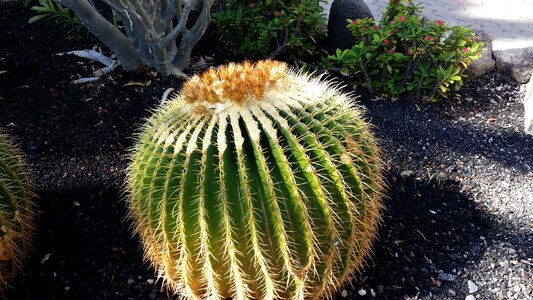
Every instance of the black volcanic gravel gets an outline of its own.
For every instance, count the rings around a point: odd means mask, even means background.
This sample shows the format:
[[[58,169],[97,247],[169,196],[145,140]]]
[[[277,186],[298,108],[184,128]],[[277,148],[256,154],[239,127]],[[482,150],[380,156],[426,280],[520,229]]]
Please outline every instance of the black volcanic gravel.
[[[382,146],[387,168],[386,176],[389,186],[380,237],[374,246],[374,254],[356,281],[335,295],[335,299],[533,299],[533,137],[524,135],[522,130],[523,92],[510,78],[496,72],[469,83],[456,98],[420,108],[407,101],[372,100],[361,98],[361,104],[368,109],[367,115]],[[172,299],[154,278],[154,271],[143,259],[138,238],[131,237],[130,222],[125,219],[126,209],[120,190],[124,177],[127,149],[131,146],[133,133],[168,88],[180,86],[181,80],[162,78],[148,71],[126,73],[119,71],[98,83],[73,86],[72,80],[90,74],[98,65],[70,56],[55,56],[60,52],[89,48],[100,45],[85,32],[69,35],[67,31],[48,22],[31,25],[26,23],[32,12],[21,6],[4,4],[0,18],[0,40],[17,42],[0,43],[0,71],[8,71],[0,75],[0,125],[19,141],[38,189],[35,245],[26,264],[26,274],[19,276],[5,295],[7,299]],[[228,57],[212,28],[195,52],[222,64]],[[145,86],[127,85],[132,82],[145,83]]]

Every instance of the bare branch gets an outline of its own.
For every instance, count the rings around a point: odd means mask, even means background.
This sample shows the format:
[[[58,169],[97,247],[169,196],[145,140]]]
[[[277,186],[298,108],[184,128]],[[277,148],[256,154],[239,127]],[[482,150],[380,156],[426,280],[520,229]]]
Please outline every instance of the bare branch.
[[[96,81],[100,79],[100,77],[98,77],[94,76],[96,77],[91,77],[81,78],[73,81],[74,84],[81,84]]]
[[[205,32],[210,23],[211,19],[211,15],[210,13],[211,7],[214,2],[214,0],[203,0],[203,8],[201,13],[193,26],[190,31],[191,36],[193,37],[194,43],[195,45],[197,42],[202,36]],[[192,0],[190,1],[194,1],[196,0]]]
[[[180,21],[179,22],[172,31],[171,33],[166,36],[159,42],[159,46],[162,47],[166,47],[180,35],[178,34],[180,34],[186,30],[186,24],[191,10],[190,3],[186,2],[182,13],[180,17]]]
[[[128,1],[128,3],[131,7],[131,11],[135,12],[137,15],[142,26],[145,28],[146,32],[151,39],[156,39],[158,36],[153,25],[153,23],[144,7],[142,6],[140,1]]]
[[[163,16],[167,9],[169,8],[170,2],[169,0],[160,0],[161,5],[160,3],[159,19],[161,23],[164,23],[162,19]]]
[[[165,24],[168,24],[181,10],[181,5],[180,0],[174,0],[169,3],[169,4],[167,8],[163,11],[162,15],[162,19]]]
[[[184,33],[176,55],[173,60],[174,66],[181,69],[187,66],[193,48],[203,35],[205,32],[210,22],[211,18],[210,13],[211,6],[215,0],[203,0],[203,8],[195,23],[192,28],[188,31]]]
[[[57,0],[58,3],[66,6],[75,12],[80,18],[85,27],[86,27],[98,38],[107,45],[116,56],[127,71],[133,70],[138,68],[143,64],[133,45],[125,35],[111,23],[107,20],[86,0]]]
[[[76,50],[78,51],[73,51],[55,54],[61,56],[65,54],[70,54],[83,58],[100,62],[101,63],[106,66],[110,66],[116,63],[114,60],[97,51],[93,50]]]
[[[105,67],[94,72],[94,76],[93,77],[83,78],[78,79],[72,82],[75,84],[84,83],[95,81],[99,79],[109,73],[115,70],[120,64],[119,62],[115,61],[114,60],[112,64]],[[76,51],[78,52],[93,51],[91,50],[84,50],[82,51]]]
[[[113,21],[106,20],[92,3],[93,0],[53,0],[71,9],[77,14],[84,25],[98,38],[111,49],[124,69],[128,71],[136,69],[144,65],[151,66],[164,75],[188,76],[181,70],[187,67],[193,48],[205,32],[211,19],[210,10],[215,0],[174,0],[102,0],[124,23],[124,29],[116,27]],[[108,70],[112,70],[118,64],[113,64],[111,60],[100,58],[98,52],[82,51],[71,53],[105,63],[107,67],[99,70],[97,74],[105,74]],[[187,27],[191,11],[201,9],[201,11],[190,31]]]

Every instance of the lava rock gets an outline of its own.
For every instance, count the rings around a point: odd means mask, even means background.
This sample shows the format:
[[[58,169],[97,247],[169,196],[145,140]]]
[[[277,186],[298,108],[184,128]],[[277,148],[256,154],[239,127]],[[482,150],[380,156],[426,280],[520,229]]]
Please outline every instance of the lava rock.
[[[328,35],[330,39],[332,50],[339,49],[345,49],[350,48],[355,44],[355,40],[350,31],[346,28],[348,24],[346,20],[351,19],[353,20],[367,17],[373,19],[373,15],[367,5],[361,0],[334,0],[331,6],[328,23]]]
[[[470,79],[475,79],[481,76],[486,74],[491,71],[497,66],[493,58],[492,44],[492,40],[490,36],[484,32],[476,33],[476,35],[478,40],[484,43],[484,47],[485,49],[477,60],[473,60],[471,64],[468,66],[467,73]]]
[[[27,61],[23,60],[25,61],[20,61],[15,64],[12,70],[12,73],[18,75],[32,75],[38,72],[38,66],[35,62],[31,61]]]
[[[533,47],[527,47],[529,48],[511,49],[494,51],[493,53],[497,68],[509,74],[518,82],[523,84],[528,82],[532,75],[533,71]]]

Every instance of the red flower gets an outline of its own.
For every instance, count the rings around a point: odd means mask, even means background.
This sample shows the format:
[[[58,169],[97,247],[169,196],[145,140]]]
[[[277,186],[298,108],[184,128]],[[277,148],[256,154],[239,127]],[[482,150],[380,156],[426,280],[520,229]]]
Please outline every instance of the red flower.
[[[404,16],[400,16],[399,19],[399,21],[405,21],[406,19],[406,17]]]
[[[275,17],[279,17],[283,14],[281,12],[277,11],[274,12]]]
[[[395,51],[393,49],[389,49],[388,52],[390,54],[391,54]]]
[[[435,21],[438,25],[439,26],[443,26],[443,22],[441,20],[437,19]]]
[[[413,53],[411,49],[408,49],[407,54],[407,55],[411,56]]]
[[[255,5],[254,3],[250,3],[249,6],[251,9],[254,9]]]
[[[426,36],[423,37],[424,42],[425,41],[429,41],[430,39],[430,37],[426,35]]]
[[[378,30],[380,28],[376,25],[374,25],[373,28],[374,30]]]
[[[358,20],[356,19],[357,20],[353,20],[352,23],[353,24],[357,25],[358,24]]]
[[[470,41],[474,42],[475,41],[475,37],[474,39],[473,37],[469,39]]]
[[[384,40],[385,45],[389,45],[390,43],[391,42],[387,39]]]
[[[389,22],[391,23],[389,24],[394,24],[396,22],[393,20]]]
[[[392,30],[389,32],[389,35],[395,34],[393,33],[396,31]]]
[[[465,47],[463,50],[464,53],[468,53],[469,52],[469,48]]]

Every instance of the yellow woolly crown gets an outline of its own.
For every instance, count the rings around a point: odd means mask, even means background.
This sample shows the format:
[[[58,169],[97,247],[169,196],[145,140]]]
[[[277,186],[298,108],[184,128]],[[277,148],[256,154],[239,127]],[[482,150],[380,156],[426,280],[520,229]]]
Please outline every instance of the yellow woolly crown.
[[[241,105],[250,99],[261,100],[268,88],[273,87],[276,83],[287,71],[287,64],[282,62],[277,61],[263,60],[254,64],[247,61],[241,64],[230,63],[217,69],[213,68],[202,74],[193,76],[189,81],[184,84],[183,91],[184,99],[190,103],[208,103],[212,104],[216,103],[231,102]]]

